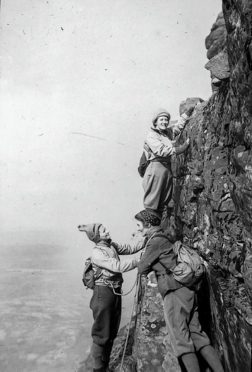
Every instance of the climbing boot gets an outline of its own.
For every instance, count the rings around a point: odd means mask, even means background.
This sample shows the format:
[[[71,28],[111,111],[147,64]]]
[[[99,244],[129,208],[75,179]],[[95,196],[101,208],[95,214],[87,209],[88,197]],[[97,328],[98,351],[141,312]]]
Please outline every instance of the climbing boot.
[[[200,372],[200,369],[197,357],[195,353],[189,353],[182,355],[181,359],[187,372]]]
[[[199,351],[201,355],[209,365],[213,372],[224,372],[221,362],[217,353],[214,348],[210,345],[208,345],[200,349],[200,351]]]

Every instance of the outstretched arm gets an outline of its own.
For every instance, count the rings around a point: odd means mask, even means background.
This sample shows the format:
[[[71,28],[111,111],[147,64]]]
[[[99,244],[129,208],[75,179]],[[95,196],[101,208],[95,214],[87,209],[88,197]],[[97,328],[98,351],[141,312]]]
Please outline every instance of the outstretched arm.
[[[121,262],[120,260],[116,258],[112,258],[108,255],[105,253],[98,250],[93,250],[92,257],[91,255],[92,263],[93,263],[101,268],[117,273],[121,273],[126,272],[133,269],[137,266],[138,260],[134,258],[135,259],[126,259]]]
[[[190,117],[191,113],[192,112],[188,110],[188,111],[182,114],[179,118],[177,122],[171,126],[171,127],[173,134],[173,139],[174,137],[176,141],[183,130],[186,124]]]
[[[134,239],[133,238],[132,244],[120,244],[112,241],[111,245],[115,248],[118,254],[122,255],[126,255],[133,254],[139,251],[144,248],[145,239],[143,237],[139,237],[138,240]]]
[[[148,273],[152,271],[152,265],[158,260],[160,253],[158,242],[155,238],[153,238],[150,244],[147,245],[146,249],[139,262],[137,266],[138,266],[138,270],[139,274],[147,275]]]

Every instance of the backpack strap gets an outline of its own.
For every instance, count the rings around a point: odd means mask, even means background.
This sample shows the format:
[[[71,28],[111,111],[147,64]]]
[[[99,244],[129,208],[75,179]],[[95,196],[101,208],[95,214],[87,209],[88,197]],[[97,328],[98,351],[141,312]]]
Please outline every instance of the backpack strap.
[[[156,233],[154,232],[147,240],[144,246],[145,246],[144,249],[145,249],[149,242],[155,237],[167,237],[164,235],[165,234],[160,232]]]
[[[163,232],[164,233],[160,232],[156,234],[155,237],[161,237],[166,239],[167,240],[173,245],[175,243],[170,242],[169,237],[168,239],[167,235]],[[158,261],[160,265],[164,268],[167,275],[173,274],[172,273],[171,269],[170,271],[160,260]]]

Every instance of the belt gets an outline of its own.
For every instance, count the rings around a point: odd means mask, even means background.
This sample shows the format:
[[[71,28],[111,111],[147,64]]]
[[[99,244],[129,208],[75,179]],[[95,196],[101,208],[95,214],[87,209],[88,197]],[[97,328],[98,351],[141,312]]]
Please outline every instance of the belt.
[[[163,164],[164,165],[170,166],[171,164],[171,163],[170,159],[165,159],[161,157],[156,157],[158,158],[151,159],[150,162],[159,162]]]
[[[107,280],[104,280],[100,281],[95,281],[95,285],[105,286],[110,287],[117,288],[121,288],[121,284],[123,284],[119,282],[115,282]]]

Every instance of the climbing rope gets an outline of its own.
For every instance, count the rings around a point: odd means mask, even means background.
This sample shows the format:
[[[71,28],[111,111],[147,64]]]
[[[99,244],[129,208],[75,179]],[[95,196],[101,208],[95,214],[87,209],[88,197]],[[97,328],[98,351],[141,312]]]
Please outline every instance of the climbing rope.
[[[132,287],[128,292],[124,293],[123,294],[123,290],[121,293],[115,291],[115,288],[112,283],[106,280],[104,280],[104,284],[105,284],[110,287],[111,287],[114,294],[120,296],[126,296],[132,292],[137,282],[137,277]]]
[[[120,296],[126,296],[131,293],[137,283],[138,277],[138,275],[132,287],[128,292],[124,294],[123,291],[120,293],[115,291],[115,286],[114,288],[113,283],[107,280],[103,280],[104,284],[105,284],[110,287],[111,287],[114,294]],[[143,248],[141,256],[143,254],[150,240],[154,237],[156,233],[154,232],[145,243],[145,247]]]
[[[138,273],[136,280],[135,285],[136,283],[136,289],[134,297],[134,300],[131,313],[130,320],[128,324],[127,334],[126,335],[123,352],[120,367],[119,372],[123,372],[123,365],[126,352],[126,350],[128,342],[129,337],[130,327],[132,320],[136,304],[137,304],[137,297],[139,289],[140,283],[140,276]]]
[[[136,283],[136,292],[135,292],[133,305],[130,320],[128,326],[125,342],[124,346],[123,353],[120,366],[119,372],[123,372],[123,366],[125,355],[129,337],[130,327],[132,320],[133,315],[135,307],[137,303],[137,296],[139,292],[139,289],[141,281],[140,278],[142,277],[138,274],[134,286]],[[147,246],[151,239],[155,236],[155,231],[149,238],[146,242],[142,253],[142,255],[145,250]],[[133,287],[132,290],[134,287],[133,285]]]

